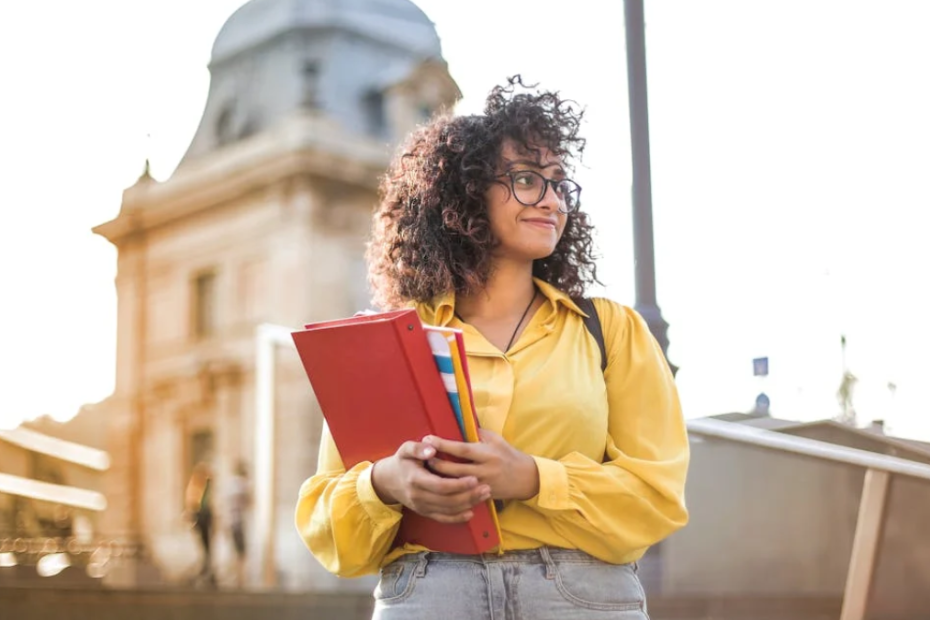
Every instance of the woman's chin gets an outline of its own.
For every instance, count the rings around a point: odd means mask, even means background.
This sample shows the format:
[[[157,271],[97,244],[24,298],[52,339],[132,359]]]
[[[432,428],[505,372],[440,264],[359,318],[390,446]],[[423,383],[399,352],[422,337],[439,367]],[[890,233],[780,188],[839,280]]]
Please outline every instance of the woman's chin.
[[[555,252],[556,245],[548,243],[541,244],[524,244],[519,247],[512,247],[508,248],[499,246],[494,253],[495,258],[518,262],[531,262],[547,258]]]
[[[533,260],[541,260],[549,257],[555,252],[556,246],[555,244],[547,244],[547,245],[539,247],[534,248],[534,250],[528,253],[532,256]]]

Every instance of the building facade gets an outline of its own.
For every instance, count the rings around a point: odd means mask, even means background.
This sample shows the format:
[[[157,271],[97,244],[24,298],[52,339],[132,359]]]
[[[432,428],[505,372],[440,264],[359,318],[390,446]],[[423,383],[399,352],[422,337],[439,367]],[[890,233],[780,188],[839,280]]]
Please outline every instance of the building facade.
[[[112,461],[107,486],[106,532],[139,542],[164,581],[185,582],[198,567],[198,549],[184,514],[184,490],[193,466],[204,461],[214,471],[217,522],[215,563],[222,583],[232,543],[225,532],[223,503],[232,471],[240,462],[254,472],[256,327],[268,323],[296,329],[307,322],[345,316],[368,306],[363,255],[379,179],[399,138],[439,110],[453,106],[460,94],[445,65],[433,23],[409,0],[251,0],[230,17],[216,39],[210,64],[211,84],[201,123],[173,177],[158,183],[146,173],[125,192],[118,217],[93,229],[118,247],[118,339],[116,389],[99,407],[106,419],[107,445]],[[276,586],[294,590],[346,587],[323,572],[297,538],[292,517],[298,487],[314,471],[322,418],[295,352],[279,349],[275,386],[276,435],[273,442]],[[139,583],[142,572],[126,571],[111,582]],[[254,555],[258,536],[248,529],[247,548]],[[250,563],[255,583],[258,567]]]

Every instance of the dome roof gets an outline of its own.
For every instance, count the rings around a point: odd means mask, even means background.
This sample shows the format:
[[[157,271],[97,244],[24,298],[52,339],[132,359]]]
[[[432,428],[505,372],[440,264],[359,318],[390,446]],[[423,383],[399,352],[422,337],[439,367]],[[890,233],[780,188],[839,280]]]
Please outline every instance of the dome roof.
[[[441,56],[440,42],[433,23],[411,0],[250,0],[236,11],[223,26],[214,43],[212,54],[213,62],[229,57],[289,31],[300,29],[344,28],[375,36],[390,43],[426,56]]]

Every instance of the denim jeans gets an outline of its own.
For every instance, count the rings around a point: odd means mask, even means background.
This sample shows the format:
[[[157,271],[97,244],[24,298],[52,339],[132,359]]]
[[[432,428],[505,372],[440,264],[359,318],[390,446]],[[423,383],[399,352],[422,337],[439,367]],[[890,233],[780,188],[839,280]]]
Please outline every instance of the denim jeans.
[[[648,620],[644,591],[638,579],[636,564],[614,565],[602,562],[581,551],[543,547],[537,550],[508,552],[500,556],[493,554],[474,556],[426,552],[405,556],[384,567],[374,593],[375,605],[373,620],[609,620]]]

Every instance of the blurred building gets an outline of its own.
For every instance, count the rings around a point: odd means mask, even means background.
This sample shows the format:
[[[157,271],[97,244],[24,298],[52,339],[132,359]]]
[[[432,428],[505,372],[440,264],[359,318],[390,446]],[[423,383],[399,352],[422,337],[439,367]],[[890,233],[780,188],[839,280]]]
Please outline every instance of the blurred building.
[[[0,587],[25,584],[98,586],[100,577],[120,564],[126,548],[113,548],[102,532],[101,514],[105,509],[105,473],[110,460],[98,443],[99,433],[95,434],[95,424],[86,407],[69,425],[62,425],[46,418],[9,430],[0,430]]]
[[[194,465],[207,461],[215,473],[217,567],[229,556],[232,542],[223,528],[223,501],[234,465],[241,460],[254,473],[256,326],[267,323],[296,328],[306,322],[344,316],[368,306],[363,254],[378,183],[398,139],[439,110],[451,106],[461,95],[441,55],[440,41],[431,20],[409,0],[251,0],[230,17],[215,40],[210,65],[211,82],[202,120],[182,161],[170,179],[159,183],[146,172],[125,192],[118,217],[93,229],[118,248],[118,344],[115,394],[97,407],[106,423],[106,447],[113,460],[107,483],[106,532],[141,544],[165,581],[187,581],[199,562],[194,536],[182,515],[185,486]],[[279,350],[275,385],[276,433],[271,449],[275,471],[274,550],[277,586],[292,589],[322,589],[354,586],[330,577],[314,561],[294,532],[293,511],[299,484],[314,472],[322,420],[296,353]],[[114,585],[139,583],[142,572],[127,571],[110,579]],[[246,544],[254,558],[258,536],[252,526]],[[253,583],[259,567],[250,562]]]

